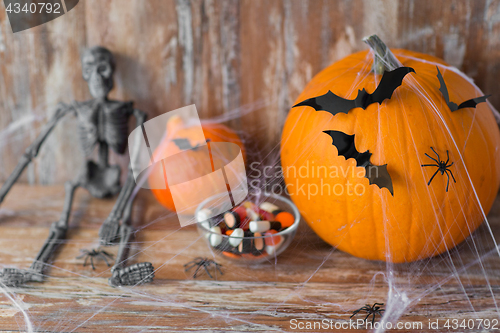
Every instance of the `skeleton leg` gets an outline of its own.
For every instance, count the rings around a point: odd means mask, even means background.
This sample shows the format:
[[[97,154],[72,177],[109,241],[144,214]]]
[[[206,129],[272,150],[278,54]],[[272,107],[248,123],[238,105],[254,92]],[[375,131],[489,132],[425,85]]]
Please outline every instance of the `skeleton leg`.
[[[126,267],[126,264],[128,257],[129,244],[133,229],[131,225],[131,217],[132,203],[130,200],[125,208],[122,225],[120,227],[120,241],[119,248],[115,264],[112,269],[112,276],[109,280],[109,284],[113,287],[127,285],[136,285],[151,282],[154,277],[154,269],[151,263],[147,262],[137,263],[133,265]]]
[[[60,220],[55,222],[51,225],[48,237],[31,266],[29,270],[23,270],[12,268],[5,268],[0,274],[0,281],[9,286],[15,286],[33,281],[36,282],[43,282],[43,272],[46,265],[53,255],[61,240],[63,240],[66,236],[75,190],[80,186],[80,180],[75,181],[70,181],[66,182],[65,187],[66,192],[64,208]]]
[[[116,241],[121,234],[119,222],[125,210],[130,208],[127,207],[129,199],[130,199],[135,186],[135,182],[133,176],[131,172],[131,166],[129,166],[129,173],[126,181],[124,185],[110,214],[99,230],[99,234],[100,240],[102,245],[108,245]]]
[[[129,246],[130,239],[132,238],[133,227],[131,225],[131,214],[132,204],[130,203],[126,208],[124,214],[122,223],[120,227],[120,240],[118,252],[115,263],[112,269],[121,269],[125,267],[128,258]]]
[[[130,204],[129,200],[133,192],[135,186],[135,182],[132,169],[132,161],[131,161],[128,168],[128,173],[126,181],[122,189],[110,215],[102,225],[99,231],[99,236],[102,244],[108,244],[115,240],[118,235],[118,231],[119,221],[127,205]],[[140,110],[134,109],[133,113],[136,120],[136,126],[139,127],[145,122],[146,114]]]

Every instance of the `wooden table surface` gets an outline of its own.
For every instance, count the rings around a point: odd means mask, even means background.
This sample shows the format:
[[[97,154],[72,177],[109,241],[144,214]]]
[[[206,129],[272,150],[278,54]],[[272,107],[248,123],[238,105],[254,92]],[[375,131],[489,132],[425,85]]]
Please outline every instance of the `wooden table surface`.
[[[212,280],[204,273],[195,280],[182,266],[197,256],[211,256],[210,252],[194,226],[180,228],[177,219],[156,203],[148,191],[141,190],[136,201],[134,219],[138,231],[131,249],[132,262],[151,261],[157,270],[152,284],[127,288],[110,288],[107,283],[111,271],[101,260],[94,271],[89,267],[82,267],[82,259],[76,259],[82,249],[91,249],[98,246],[98,230],[115,201],[94,199],[84,190],[78,190],[68,237],[47,273],[48,277],[44,283],[34,283],[18,288],[5,288],[0,296],[0,332],[28,332],[24,317],[28,316],[35,332],[99,332],[236,331],[307,331],[293,328],[289,320],[296,319],[302,323],[326,320],[346,323],[354,310],[367,303],[386,302],[389,288],[384,275],[387,271],[385,263],[366,261],[335,250],[320,240],[303,222],[291,246],[275,260],[255,267],[237,266],[219,257],[215,259],[223,265],[224,274]],[[424,332],[448,331],[441,327],[447,318],[464,319],[499,318],[494,299],[500,295],[500,280],[498,255],[492,254],[482,258],[480,265],[446,267],[443,257],[428,260],[419,265],[395,266],[395,280],[403,300],[406,294],[413,301],[397,322],[407,323],[422,322]],[[64,190],[62,186],[36,187],[16,185],[0,208],[0,267],[28,268],[48,233],[50,224],[58,218],[63,204]],[[470,249],[469,242],[450,252],[450,257],[466,263],[473,261],[476,252]],[[498,199],[488,218],[494,233],[500,235],[500,203]],[[483,255],[487,250],[487,228],[483,226],[474,234]],[[441,330],[428,330],[428,322],[440,319]],[[360,332],[364,330],[342,329],[338,332]],[[487,271],[488,285],[481,267]],[[117,247],[110,247],[109,252],[116,253]]]

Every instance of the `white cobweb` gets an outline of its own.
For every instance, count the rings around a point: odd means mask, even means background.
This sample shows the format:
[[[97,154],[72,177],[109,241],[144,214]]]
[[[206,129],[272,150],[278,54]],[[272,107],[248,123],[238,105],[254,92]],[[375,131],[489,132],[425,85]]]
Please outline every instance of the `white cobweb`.
[[[173,312],[184,311],[193,315],[194,325],[202,326],[204,321],[235,330],[287,331],[291,328],[290,320],[295,319],[304,325],[308,322],[320,322],[325,319],[340,323],[348,322],[353,311],[367,304],[384,303],[385,312],[376,331],[381,333],[389,323],[417,321],[423,323],[423,330],[429,329],[427,317],[433,320],[441,317],[439,331],[454,331],[453,326],[443,327],[446,318],[473,320],[476,330],[481,319],[484,328],[488,329],[484,320],[488,318],[491,329],[500,314],[498,307],[500,254],[495,237],[499,224],[491,223],[483,212],[484,221],[480,228],[459,245],[435,257],[404,264],[366,261],[341,252],[323,242],[306,227],[304,220],[293,242],[283,254],[257,266],[241,266],[225,260],[213,251],[209,251],[201,236],[192,227],[180,228],[173,213],[157,208],[155,216],[141,215],[140,221],[133,221],[138,239],[131,243],[130,264],[145,258],[152,262],[157,272],[157,278],[152,285],[141,285],[114,289],[108,286],[107,279],[112,273],[100,263],[97,272],[82,273],[81,261],[63,261],[65,248],[90,248],[98,246],[97,231],[101,216],[85,215],[95,200],[90,200],[88,193],[77,196],[71,222],[71,236],[64,243],[55,259],[45,270],[52,287],[46,289],[43,283],[33,283],[15,288],[0,285],[3,296],[0,311],[7,318],[12,313],[18,326],[7,328],[30,332],[83,332],[104,329],[103,325],[126,332],[150,331],[168,329],[179,325],[170,321],[181,320]],[[280,145],[257,147],[253,133],[239,132],[247,151],[249,188],[250,192],[269,191],[282,192],[284,183],[280,170]],[[193,282],[189,272],[185,272],[179,262],[187,262],[198,256],[207,257],[223,264],[224,276],[215,272],[213,281],[203,274]],[[108,322],[101,317],[121,310],[115,304],[142,305],[157,316],[144,317],[139,313],[130,314],[136,320],[128,323]],[[224,123],[230,120],[256,114],[265,107],[272,107],[276,101],[259,100],[206,122]],[[31,117],[20,120],[0,133],[0,150],[21,135],[23,127],[45,122],[41,117]],[[43,311],[37,311],[32,299],[41,299],[45,302],[64,297],[78,299],[73,308],[59,309],[49,318]],[[89,217],[93,234],[83,238],[71,237],[80,232],[89,233],[89,229],[79,230],[79,223]],[[0,226],[5,217],[16,218],[26,212],[5,209],[0,206]],[[36,252],[18,254],[21,269],[36,256]],[[153,229],[159,237],[147,242],[141,241],[140,234]],[[424,90],[410,77],[406,82],[426,99]],[[436,112],[436,121],[440,122],[444,132],[449,128],[447,122]],[[146,200],[135,200],[135,210],[145,210],[141,205],[152,203]],[[224,293],[238,287],[238,280],[244,287],[238,291],[242,296]],[[0,257],[12,256],[9,248],[0,248]],[[62,203],[63,193],[56,193],[48,197]],[[8,235],[0,233],[0,244],[8,244]],[[441,69],[455,71],[464,77],[457,69],[440,65]],[[12,266],[0,259],[0,268]],[[255,296],[250,288],[256,293],[271,293],[267,297],[263,295]],[[93,302],[97,294],[104,299],[99,302]],[[73,292],[81,292],[84,283],[84,293],[76,297]],[[271,287],[263,288],[261,282],[268,282]],[[498,216],[498,205],[494,204],[493,210]],[[353,84],[352,91],[363,88]],[[190,287],[198,292],[189,294]],[[140,193],[138,186],[133,195]],[[217,306],[206,305],[213,301]],[[365,317],[362,313],[354,319]],[[456,179],[464,183],[468,179]],[[310,331],[321,331],[316,327]]]

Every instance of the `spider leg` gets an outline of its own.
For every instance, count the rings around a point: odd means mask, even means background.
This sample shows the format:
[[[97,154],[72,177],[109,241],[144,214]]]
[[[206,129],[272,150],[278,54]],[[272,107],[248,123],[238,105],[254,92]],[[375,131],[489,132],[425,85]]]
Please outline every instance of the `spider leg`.
[[[185,273],[186,272],[190,270],[194,267],[197,266],[197,263],[189,263],[185,265],[184,264],[185,269]],[[189,265],[187,268],[186,266],[189,264]]]
[[[421,167],[425,167],[430,166],[438,167],[439,169],[439,165],[433,164],[424,164],[426,165],[421,165]]]
[[[202,266],[203,265],[199,265],[196,269],[194,273],[193,278],[196,278],[197,276],[197,274]]]
[[[93,258],[95,257],[91,256],[90,259],[91,265],[93,270],[95,270],[95,268]]]
[[[185,264],[184,263],[184,267],[188,266],[189,265],[195,265],[199,262],[193,260],[189,262]]]
[[[111,259],[113,258],[113,255],[103,250],[101,250],[100,253],[107,257]]]
[[[431,149],[436,155],[438,159],[438,164],[440,160],[440,158],[439,154],[435,151],[433,147],[432,146],[430,147]]]
[[[364,319],[364,321],[367,321],[368,317],[373,314],[369,311],[367,315]]]
[[[185,264],[184,267],[190,264],[199,264],[204,261],[203,260],[201,257],[198,257],[194,259]]]
[[[370,306],[366,305],[354,311],[352,316],[349,318],[351,318],[357,314],[362,311],[367,311],[367,313],[370,309]]]
[[[213,279],[213,277],[210,273],[207,267],[209,266],[207,265],[203,265],[204,268],[206,272],[209,276],[209,277]]]
[[[447,177],[447,181],[446,192],[448,192],[449,184],[450,177],[449,176],[448,172],[446,172]]]
[[[455,183],[456,183],[456,181],[451,170],[447,170],[451,175]]]
[[[376,312],[373,312],[372,315],[372,325],[374,325],[375,320]]]
[[[362,310],[360,309],[357,310],[356,309],[350,317],[351,318],[357,314]]]
[[[429,181],[427,185],[429,186],[433,179],[437,174],[440,170],[438,169],[433,175]]]
[[[434,158],[430,156],[426,153],[425,154],[425,155],[433,160],[437,163],[439,164],[439,161]]]
[[[105,255],[101,253],[100,252],[99,257],[102,258],[104,260],[108,267],[110,267],[110,264],[107,259]]]
[[[85,258],[84,262],[83,267],[86,267],[88,260],[90,256],[91,255],[87,255]]]
[[[83,250],[80,250],[80,251],[82,254],[76,257],[76,259],[80,259],[84,257],[89,254],[89,251],[85,250],[81,249]]]
[[[220,265],[216,263],[215,262],[215,266],[218,271],[222,276],[223,274],[223,273],[220,267],[222,265]]]
[[[191,261],[185,264],[184,263],[184,267],[188,267],[185,269],[188,270],[192,268],[197,265],[200,265],[203,261],[202,259],[198,257]]]
[[[449,152],[447,149],[447,160],[445,164],[448,164],[450,157],[449,156]]]
[[[191,261],[183,265],[185,267],[194,263],[194,261]]]

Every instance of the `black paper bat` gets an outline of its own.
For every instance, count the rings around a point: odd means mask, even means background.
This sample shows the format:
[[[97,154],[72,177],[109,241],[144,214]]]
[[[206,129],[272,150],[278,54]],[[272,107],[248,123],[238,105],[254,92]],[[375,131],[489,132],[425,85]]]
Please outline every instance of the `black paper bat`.
[[[459,109],[466,108],[476,108],[476,105],[480,103],[485,102],[487,98],[491,96],[492,95],[487,95],[467,100],[458,105],[455,103],[450,101],[449,96],[449,94],[446,85],[442,76],[439,70],[438,66],[436,66],[438,72],[437,76],[440,83],[440,87],[439,89],[441,92],[447,104],[452,112],[453,112]]]
[[[183,150],[187,150],[191,149],[195,151],[197,151],[200,146],[198,143],[196,146],[192,146],[189,140],[185,138],[177,138],[171,140],[176,144],[179,149]],[[212,140],[209,139],[206,139],[207,144],[208,143]]]
[[[369,185],[374,184],[381,188],[387,188],[392,195],[394,196],[392,180],[387,170],[387,164],[379,166],[371,164],[370,159],[372,154],[368,150],[362,153],[358,152],[355,146],[354,139],[355,135],[348,135],[340,131],[328,130],[323,132],[330,136],[333,140],[332,144],[337,147],[339,156],[343,156],[347,159],[352,158],[356,160],[358,167],[364,167],[366,171],[365,176],[369,181]]]
[[[358,91],[357,97],[353,100],[346,99],[336,95],[330,91],[323,95],[308,99],[293,106],[293,107],[302,106],[308,106],[312,107],[317,111],[326,111],[334,115],[342,112],[347,114],[349,110],[359,107],[365,110],[370,104],[377,103],[381,104],[386,99],[390,99],[393,93],[402,83],[403,78],[410,72],[415,72],[413,68],[407,67],[401,67],[391,71],[385,71],[378,86],[372,94],[367,93],[365,89]]]
[[[191,144],[189,140],[185,138],[177,138],[171,140],[176,144],[179,149],[183,150],[187,150],[192,149],[195,151],[198,149],[199,145],[193,146]]]

